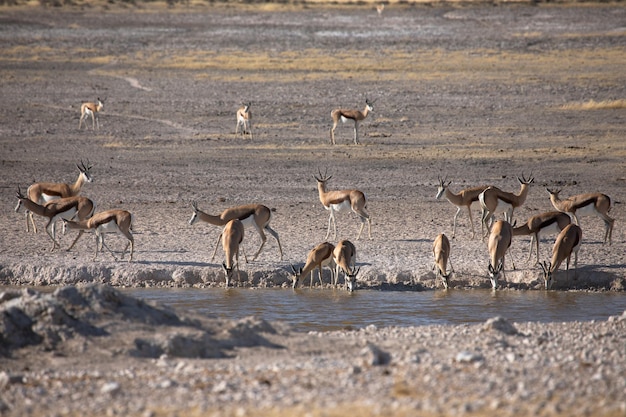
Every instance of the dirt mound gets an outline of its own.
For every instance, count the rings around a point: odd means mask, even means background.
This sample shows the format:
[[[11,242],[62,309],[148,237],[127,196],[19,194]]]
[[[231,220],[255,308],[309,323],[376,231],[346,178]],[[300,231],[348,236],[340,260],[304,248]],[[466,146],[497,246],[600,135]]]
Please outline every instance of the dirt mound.
[[[226,351],[241,346],[269,345],[259,333],[275,333],[272,326],[260,320],[249,318],[234,322],[222,321],[203,321],[199,319],[182,318],[174,312],[164,307],[150,304],[123,294],[111,287],[100,285],[89,285],[81,287],[64,287],[52,292],[42,292],[31,289],[3,292],[0,297],[0,354],[8,356],[13,350],[29,346],[40,346],[47,350],[64,349],[64,342],[72,341],[76,345],[76,338],[98,344],[99,338],[110,338],[120,341],[127,338],[121,336],[136,334],[129,343],[122,343],[125,352],[133,356],[158,357],[164,354],[174,357],[223,357]]]

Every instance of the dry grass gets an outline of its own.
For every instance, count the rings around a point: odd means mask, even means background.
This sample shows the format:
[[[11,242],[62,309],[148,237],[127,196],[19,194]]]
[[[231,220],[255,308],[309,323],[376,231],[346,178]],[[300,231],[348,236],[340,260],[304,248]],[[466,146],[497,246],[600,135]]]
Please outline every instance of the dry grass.
[[[363,81],[392,81],[400,78],[411,81],[438,80],[461,80],[465,83],[491,80],[518,85],[544,84],[552,79],[570,83],[585,82],[591,79],[600,80],[609,87],[623,83],[622,70],[626,65],[626,59],[621,48],[600,48],[572,51],[554,51],[549,53],[517,52],[506,52],[495,50],[449,51],[440,49],[415,51],[411,53],[394,49],[369,54],[359,50],[344,51],[338,54],[322,49],[310,49],[277,53],[261,51],[253,53],[236,50],[202,50],[171,52],[138,52],[119,56],[99,55],[99,51],[80,48],[55,49],[44,47],[0,47],[0,62],[70,62],[108,65],[107,69],[94,70],[100,75],[121,76],[138,76],[148,69],[165,69],[188,72],[195,78],[229,82],[239,81],[243,74],[248,82],[285,82],[359,77]],[[596,108],[624,108],[624,99],[596,104]]]
[[[626,109],[626,99],[618,99],[616,100],[605,100],[597,102],[594,100],[590,100],[586,102],[582,103],[570,103],[559,107],[564,110],[578,110],[582,111],[589,110],[609,110]]]

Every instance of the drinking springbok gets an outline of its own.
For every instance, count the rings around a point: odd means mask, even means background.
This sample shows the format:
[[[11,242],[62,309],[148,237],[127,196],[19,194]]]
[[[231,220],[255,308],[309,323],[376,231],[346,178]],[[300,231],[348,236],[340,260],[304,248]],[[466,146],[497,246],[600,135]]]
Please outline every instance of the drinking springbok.
[[[231,277],[232,279],[233,270],[236,266],[238,281],[241,282],[239,266],[239,250],[244,237],[244,227],[242,222],[237,219],[231,219],[226,225],[222,233],[222,244],[225,255],[225,261],[222,265],[225,273],[226,288],[228,288]]]
[[[491,283],[494,290],[498,288],[498,278],[501,273],[505,278],[504,269],[505,254],[510,247],[512,239],[512,226],[507,222],[502,220],[498,220],[492,226],[488,242],[488,248],[490,259],[488,270]]]
[[[306,261],[305,266],[297,271],[293,265],[291,266],[293,273],[293,288],[296,288],[301,278],[306,276],[306,274],[310,273],[310,286],[312,289],[313,283],[313,273],[316,268],[319,268],[319,273],[320,287],[323,287],[322,276],[322,267],[328,265],[331,271],[331,280],[334,272],[333,269],[333,253],[335,246],[328,242],[323,242],[318,245],[309,252]]]
[[[437,276],[441,277],[445,289],[448,289],[449,285],[448,279],[453,270],[452,264],[449,258],[451,249],[449,240],[445,234],[441,233],[435,239],[433,243],[433,248],[434,262],[433,269],[437,269]],[[451,272],[447,274],[447,265],[450,261]]]
[[[336,246],[333,252],[333,259],[336,266],[334,281],[334,285],[337,285],[339,278],[340,271],[344,272],[345,287],[350,293],[356,289],[356,277],[360,269],[361,268],[355,269],[356,261],[356,248],[349,240],[341,240]]]
[[[582,230],[578,225],[570,224],[563,229],[558,236],[555,242],[553,249],[552,257],[549,263],[540,264],[543,270],[546,289],[551,289],[553,282],[553,276],[560,266],[564,259],[566,261],[566,278],[569,284],[569,266],[572,253],[574,253],[575,258],[574,261],[575,277],[576,275],[578,253],[582,240]]]

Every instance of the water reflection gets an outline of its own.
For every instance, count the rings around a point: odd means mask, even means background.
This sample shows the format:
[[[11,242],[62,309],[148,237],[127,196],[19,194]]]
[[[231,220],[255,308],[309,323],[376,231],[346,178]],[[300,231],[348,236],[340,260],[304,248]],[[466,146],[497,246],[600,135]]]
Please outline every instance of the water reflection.
[[[621,293],[599,293],[540,291],[493,291],[489,290],[404,292],[362,290],[351,293],[339,290],[299,289],[294,291],[281,289],[231,289],[128,289],[124,291],[134,296],[166,304],[182,311],[193,311],[210,317],[239,318],[254,315],[270,321],[284,321],[290,323],[298,330],[329,330],[350,327],[364,327],[371,324],[378,326],[408,326],[430,324],[456,324],[481,322],[498,315],[515,322],[533,321],[552,322],[583,320],[605,320],[611,315],[620,315],[626,308],[626,296]]]

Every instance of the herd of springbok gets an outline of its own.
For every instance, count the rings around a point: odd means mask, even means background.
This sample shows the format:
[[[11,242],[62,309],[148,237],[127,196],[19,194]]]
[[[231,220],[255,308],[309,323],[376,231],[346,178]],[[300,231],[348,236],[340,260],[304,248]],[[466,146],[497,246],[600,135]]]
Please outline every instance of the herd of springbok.
[[[122,258],[130,245],[130,252],[129,261],[132,261],[134,246],[134,239],[132,233],[132,215],[128,211],[117,209],[95,213],[95,203],[88,198],[78,195],[85,183],[91,183],[93,179],[90,172],[92,166],[81,161],[77,167],[79,171],[79,176],[73,184],[59,183],[34,183],[29,187],[25,196],[18,187],[17,197],[18,201],[15,211],[19,211],[21,206],[25,206],[26,212],[27,231],[29,231],[31,223],[36,234],[36,226],[32,217],[33,213],[47,218],[46,231],[53,242],[52,251],[61,245],[56,241],[56,224],[58,220],[62,220],[65,227],[79,230],[79,234],[67,250],[71,250],[85,230],[94,230],[96,239],[95,252],[93,260],[97,259],[98,251],[105,247],[116,260],[115,254],[108,247],[104,241],[104,234],[116,232],[121,234],[127,238],[129,242],[122,253]]]
[[[596,215],[605,222],[604,243],[610,243],[614,221],[608,214],[611,208],[611,200],[607,195],[600,193],[579,194],[563,200],[559,197],[560,190],[547,190],[555,210],[534,215],[519,227],[513,221],[514,210],[525,203],[533,178],[525,178],[523,174],[518,180],[521,188],[517,193],[504,191],[494,186],[485,185],[467,188],[455,193],[450,188],[451,181],[439,178],[436,200],[444,197],[457,208],[453,221],[452,239],[455,237],[457,219],[464,206],[468,210],[473,240],[476,236],[471,207],[478,203],[481,208],[481,239],[488,238],[489,261],[487,270],[493,289],[497,289],[500,275],[504,277],[504,261],[514,236],[531,236],[529,261],[535,248],[536,264],[542,267],[546,289],[550,289],[554,280],[553,276],[565,259],[568,282],[570,258],[574,254],[574,269],[577,269],[577,259],[582,237],[578,215]],[[57,183],[33,183],[24,195],[18,186],[16,212],[24,205],[26,211],[27,232],[32,227],[37,232],[33,214],[47,218],[46,231],[53,243],[51,251],[60,246],[56,239],[56,222],[61,219],[65,228],[76,229],[80,232],[68,249],[72,249],[85,230],[94,230],[96,239],[94,261],[104,246],[117,261],[114,253],[104,242],[104,234],[116,232],[127,238],[128,242],[121,256],[130,248],[129,262],[133,259],[134,241],[132,231],[133,216],[126,210],[116,209],[96,213],[93,200],[78,195],[84,184],[92,182],[91,165],[80,162],[78,179],[73,184]],[[281,261],[283,253],[278,233],[270,227],[272,212],[268,207],[260,204],[251,204],[228,208],[218,215],[210,215],[200,210],[194,201],[190,226],[199,221],[222,227],[211,262],[215,257],[221,240],[225,260],[222,264],[227,288],[235,270],[239,281],[239,255],[246,228],[254,227],[261,239],[261,244],[252,259],[256,259],[266,243],[266,232],[276,239]],[[314,271],[318,269],[321,286],[323,266],[330,266],[332,285],[337,286],[340,273],[344,272],[344,286],[350,292],[356,288],[356,277],[359,271],[356,265],[356,249],[353,243],[342,239],[335,245],[328,242],[320,243],[309,252],[304,266],[298,270],[292,265],[294,289],[308,273],[312,287]],[[370,217],[366,210],[366,199],[364,193],[358,189],[340,190],[327,190],[327,183],[332,177],[318,170],[319,176],[315,176],[320,201],[329,214],[326,241],[333,228],[333,239],[338,238],[335,213],[352,210],[362,222],[355,240],[359,240],[366,224],[368,228],[368,238],[372,239]],[[449,286],[449,277],[454,271],[450,260],[451,244],[447,236],[441,232],[434,240],[432,249],[434,258],[433,268],[446,290]],[[358,125],[373,109],[373,103],[367,98],[364,111],[336,109],[331,112],[333,125],[330,131],[331,144],[335,144],[335,130],[339,121],[354,121],[354,143],[358,145]],[[237,123],[235,133],[252,138],[250,102],[236,110]],[[82,103],[79,127],[91,116],[93,129],[99,128],[97,113],[103,110],[104,101],[98,98],[97,102]],[[539,263],[539,236],[558,233],[549,262]],[[504,220],[494,220],[497,213],[503,213]]]
[[[462,208],[466,206],[469,215],[473,239],[475,234],[471,210],[472,205],[479,204],[481,209],[481,228],[483,241],[487,236],[489,257],[488,272],[493,289],[497,289],[499,275],[505,277],[504,270],[505,255],[509,251],[514,236],[531,236],[530,250],[528,260],[532,257],[534,247],[536,254],[536,265],[540,265],[544,274],[545,288],[550,290],[554,281],[553,276],[565,259],[566,263],[566,278],[569,283],[569,267],[572,254],[574,255],[574,269],[577,269],[577,259],[582,240],[582,232],[578,216],[583,215],[595,215],[601,218],[605,225],[604,242],[610,245],[614,221],[608,214],[611,208],[611,198],[602,193],[590,193],[575,195],[563,200],[559,196],[560,190],[546,189],[549,194],[551,202],[556,211],[548,211],[532,216],[523,224],[519,226],[513,220],[513,211],[525,202],[533,178],[526,179],[523,175],[518,180],[521,187],[518,193],[506,192],[494,186],[487,185],[467,188],[455,194],[449,187],[451,182],[440,178],[436,198],[444,197],[458,208],[454,217],[452,237],[455,236],[457,218]],[[442,277],[444,288],[448,287],[447,263],[450,255],[450,244],[445,234],[440,234],[432,245],[437,275]],[[540,235],[558,234],[554,244],[550,261],[539,263],[539,245]],[[504,213],[504,220],[494,221],[494,215],[500,212]]]

